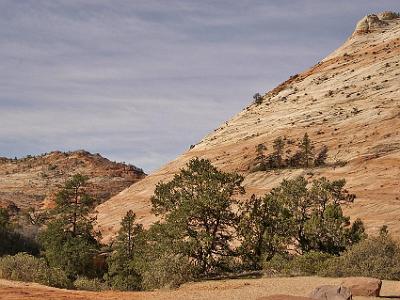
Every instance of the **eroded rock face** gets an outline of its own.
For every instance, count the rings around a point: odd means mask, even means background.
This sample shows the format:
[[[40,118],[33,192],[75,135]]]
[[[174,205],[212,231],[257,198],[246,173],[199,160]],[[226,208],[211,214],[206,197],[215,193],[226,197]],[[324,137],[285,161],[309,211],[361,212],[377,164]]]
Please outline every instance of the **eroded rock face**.
[[[311,292],[310,297],[310,298],[320,300],[352,300],[352,295],[351,291],[347,288],[342,286],[325,285],[323,286],[318,287]]]
[[[347,278],[343,281],[341,285],[345,287],[349,288],[353,296],[372,296],[377,297],[380,295],[381,285],[382,287],[382,282],[380,279],[364,277],[350,277],[352,278]]]
[[[357,34],[364,33],[368,33],[374,30],[384,27],[388,25],[385,21],[381,20],[377,15],[373,14],[365,16],[362,20],[361,20],[357,23],[355,33]]]

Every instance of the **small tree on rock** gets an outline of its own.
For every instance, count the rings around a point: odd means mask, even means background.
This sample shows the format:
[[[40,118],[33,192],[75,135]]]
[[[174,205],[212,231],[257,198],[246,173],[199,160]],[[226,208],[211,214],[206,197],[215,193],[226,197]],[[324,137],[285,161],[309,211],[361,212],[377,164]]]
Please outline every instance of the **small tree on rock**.
[[[305,134],[299,145],[299,152],[301,155],[301,163],[304,168],[308,168],[312,166],[313,161],[314,157],[314,147],[312,142],[307,133],[305,133]]]

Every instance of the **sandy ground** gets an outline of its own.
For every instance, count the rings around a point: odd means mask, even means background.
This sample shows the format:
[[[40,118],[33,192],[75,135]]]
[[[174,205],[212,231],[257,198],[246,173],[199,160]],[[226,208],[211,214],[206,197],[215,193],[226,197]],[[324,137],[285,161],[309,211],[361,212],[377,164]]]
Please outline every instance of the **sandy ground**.
[[[246,299],[256,299],[263,296],[278,294],[289,294],[293,295],[306,296],[317,286],[328,284],[339,284],[343,279],[311,277],[294,277],[290,278],[270,278],[230,280],[224,281],[213,281],[197,283],[191,283],[184,285],[176,290],[170,290],[151,292],[101,292],[101,293],[77,291],[71,291],[47,287],[32,283],[12,282],[13,281],[0,280],[0,299],[15,300],[22,300],[26,299],[35,300],[44,300],[42,299],[59,300],[65,299],[72,300],[84,299],[97,300],[160,299],[183,300],[194,299],[198,300],[227,299],[233,300]],[[382,287],[380,299],[387,299],[400,298],[400,282],[394,281],[384,281]],[[355,297],[356,299],[376,299],[364,297]]]

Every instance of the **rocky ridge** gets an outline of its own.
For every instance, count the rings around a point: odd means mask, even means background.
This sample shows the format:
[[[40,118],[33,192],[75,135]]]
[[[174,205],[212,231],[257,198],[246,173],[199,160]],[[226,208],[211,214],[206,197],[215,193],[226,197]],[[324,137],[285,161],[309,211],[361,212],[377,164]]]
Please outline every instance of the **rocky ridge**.
[[[98,154],[92,154],[86,151],[80,150],[79,151],[67,152],[54,151],[50,153],[37,156],[28,156],[20,159],[0,158],[0,206],[7,207],[18,210],[18,209],[32,207],[38,208],[50,206],[54,199],[55,194],[68,178],[75,174],[80,173],[89,177],[89,191],[94,194],[96,198],[99,202],[103,202],[131,185],[145,177],[145,173],[140,169],[134,166],[121,163],[112,162]]]

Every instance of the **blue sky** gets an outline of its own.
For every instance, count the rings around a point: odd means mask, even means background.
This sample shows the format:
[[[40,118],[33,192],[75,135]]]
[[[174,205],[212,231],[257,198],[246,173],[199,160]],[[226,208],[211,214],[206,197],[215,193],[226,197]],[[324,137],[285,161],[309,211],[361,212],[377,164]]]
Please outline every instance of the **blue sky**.
[[[369,0],[295,0],[289,1],[233,0],[229,1],[131,0],[64,0],[0,0],[0,156],[14,157],[59,150],[64,151],[82,149],[100,153],[110,159],[132,163],[150,172],[174,158],[250,103],[254,92],[264,93],[292,75],[312,66],[343,43],[352,32],[357,21],[367,14],[387,10],[400,11],[400,0]]]

